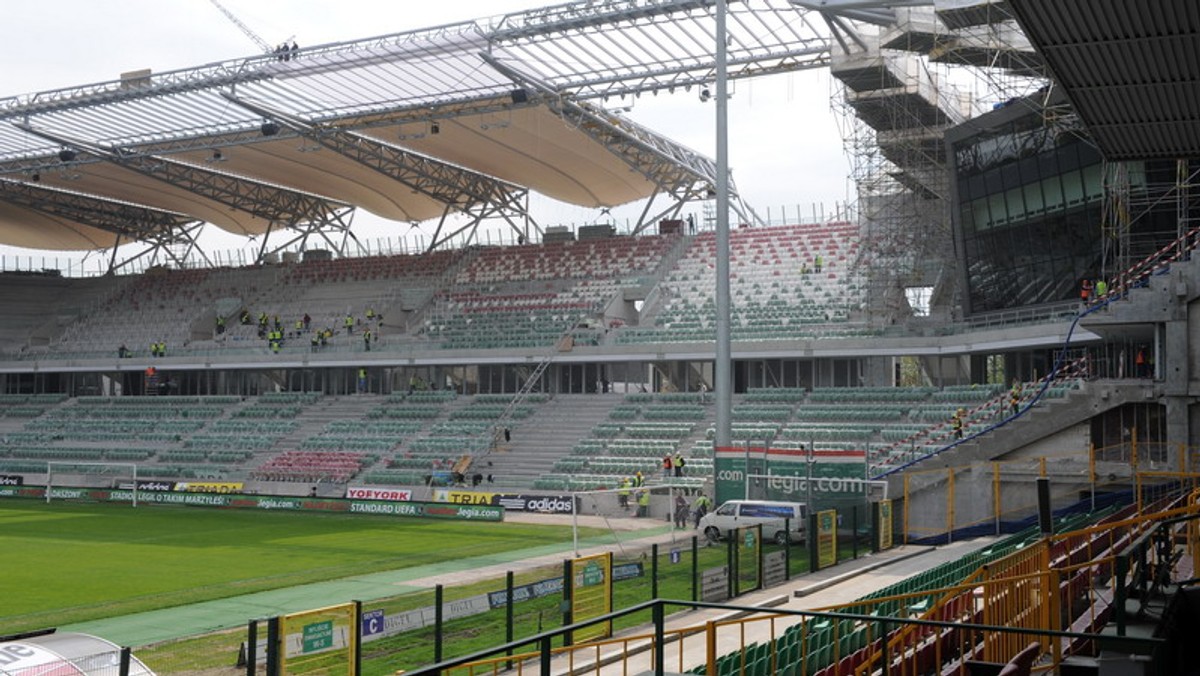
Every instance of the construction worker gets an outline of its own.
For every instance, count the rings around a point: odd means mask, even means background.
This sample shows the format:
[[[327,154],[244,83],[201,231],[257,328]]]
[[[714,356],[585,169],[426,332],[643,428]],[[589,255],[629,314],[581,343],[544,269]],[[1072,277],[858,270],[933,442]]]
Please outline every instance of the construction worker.
[[[629,510],[629,500],[631,492],[632,480],[627,477],[622,479],[618,493],[619,506],[626,512]]]
[[[704,493],[700,493],[693,502],[692,507],[694,522],[694,528],[698,528],[700,522],[703,517],[711,509],[712,503],[710,499]]]
[[[959,408],[952,417],[951,423],[955,438],[961,440],[963,437],[964,425],[965,409]]]
[[[1010,403],[1011,414],[1016,415],[1019,410],[1019,406],[1023,392],[1023,387],[1021,383],[1018,379],[1014,378],[1009,397]]]
[[[637,501],[638,507],[636,516],[640,517],[645,517],[649,516],[650,498],[650,492],[647,490],[642,490],[638,492]]]

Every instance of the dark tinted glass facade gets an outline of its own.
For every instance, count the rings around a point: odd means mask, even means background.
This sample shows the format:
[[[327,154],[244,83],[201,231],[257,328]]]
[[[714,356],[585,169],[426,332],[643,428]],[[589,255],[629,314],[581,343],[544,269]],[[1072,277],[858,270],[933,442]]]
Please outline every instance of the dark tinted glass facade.
[[[1200,220],[1200,186],[1192,185],[1200,175],[1200,160],[1156,160],[1105,164],[1085,132],[1025,99],[991,112],[946,132],[952,171],[952,216],[966,290],[964,309],[969,315],[1078,299],[1082,279],[1116,278],[1120,273],[1169,244]]]
[[[1097,150],[1078,134],[1049,121],[1028,106],[1014,106],[977,119],[986,125],[982,130],[953,141],[948,134],[955,175],[953,213],[956,233],[962,246],[968,313],[979,313],[1061,301],[1077,297],[1079,280],[1098,274],[1101,256],[1101,205],[1103,197],[1102,160]]]

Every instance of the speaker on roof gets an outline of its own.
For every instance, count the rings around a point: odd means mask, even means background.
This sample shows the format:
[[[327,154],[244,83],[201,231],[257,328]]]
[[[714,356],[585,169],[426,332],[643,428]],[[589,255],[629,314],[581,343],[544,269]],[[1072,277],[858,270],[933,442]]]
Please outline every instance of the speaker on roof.
[[[280,130],[279,125],[272,121],[268,120],[263,122],[261,129],[262,136],[273,136],[278,134]]]
[[[526,103],[528,100],[528,92],[524,89],[515,89],[511,91],[511,99],[514,104]]]
[[[64,148],[59,151],[58,155],[59,159],[63,162],[69,162],[76,159],[77,155],[76,151],[71,148]]]

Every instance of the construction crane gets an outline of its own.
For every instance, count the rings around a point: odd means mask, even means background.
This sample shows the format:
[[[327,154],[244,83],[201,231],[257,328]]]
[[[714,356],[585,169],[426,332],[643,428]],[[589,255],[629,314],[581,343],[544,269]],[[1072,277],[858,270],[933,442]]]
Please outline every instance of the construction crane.
[[[241,21],[229,10],[217,0],[210,0],[211,3],[227,18],[232,22],[248,37],[266,54],[274,53],[275,49]]]

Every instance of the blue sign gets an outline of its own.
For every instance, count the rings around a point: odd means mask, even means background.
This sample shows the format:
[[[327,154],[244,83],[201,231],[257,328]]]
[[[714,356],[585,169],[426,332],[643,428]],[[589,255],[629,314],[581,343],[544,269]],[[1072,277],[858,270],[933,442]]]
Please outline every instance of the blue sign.
[[[385,611],[382,609],[363,612],[361,616],[361,633],[363,637],[379,634],[383,633],[385,622]]]

